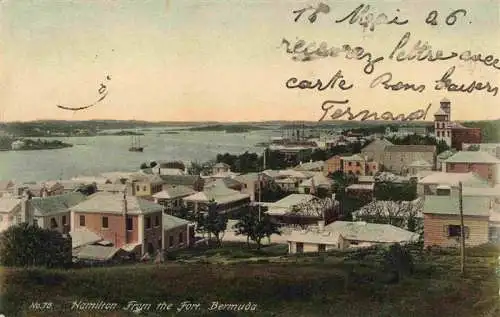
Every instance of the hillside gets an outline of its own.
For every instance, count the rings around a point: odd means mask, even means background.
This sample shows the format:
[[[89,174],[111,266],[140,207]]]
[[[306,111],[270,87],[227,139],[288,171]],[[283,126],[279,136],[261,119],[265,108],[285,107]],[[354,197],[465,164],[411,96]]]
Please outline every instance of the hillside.
[[[138,316],[124,311],[102,312],[95,314],[85,313],[79,314],[69,309],[70,303],[75,300],[116,302],[122,307],[132,300],[155,305],[161,302],[173,303],[177,309],[184,300],[201,304],[201,310],[175,315],[171,312],[153,313],[148,316],[330,316],[391,317],[396,316],[457,317],[494,316],[491,308],[498,303],[498,284],[493,271],[494,259],[493,254],[469,254],[467,259],[468,275],[463,280],[460,276],[458,252],[418,252],[414,253],[415,272],[398,283],[381,278],[376,252],[335,252],[325,255],[276,257],[276,253],[251,259],[247,253],[234,249],[228,250],[213,250],[190,264],[186,256],[176,256],[177,260],[158,265],[146,264],[108,268],[60,270],[5,270],[1,292],[6,316],[21,311],[20,316]],[[215,300],[221,303],[248,304],[258,305],[256,312],[240,313],[207,310]],[[37,314],[27,308],[32,301],[53,301],[55,310]],[[228,256],[234,263],[227,263]]]

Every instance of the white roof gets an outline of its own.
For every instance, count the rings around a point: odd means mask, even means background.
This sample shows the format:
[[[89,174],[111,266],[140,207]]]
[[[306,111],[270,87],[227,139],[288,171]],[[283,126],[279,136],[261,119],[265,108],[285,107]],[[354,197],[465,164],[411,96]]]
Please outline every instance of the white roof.
[[[500,160],[488,153],[483,151],[460,151],[452,156],[445,160],[446,163],[479,163],[500,164]]]
[[[333,180],[330,179],[325,176],[321,173],[321,174],[316,175],[313,177],[302,182],[299,186],[302,187],[309,187],[313,185],[313,181],[314,182],[314,186],[330,186],[333,184]]]
[[[204,190],[202,192],[198,192],[194,194],[184,198],[184,200],[189,201],[208,202],[213,199],[217,203],[227,203],[241,200],[251,197],[247,194],[243,194],[235,190],[227,188],[220,179],[209,186],[205,186]]]
[[[20,199],[15,198],[11,197],[1,197],[0,200],[0,213],[9,213],[20,204],[22,200]]]
[[[287,213],[291,212],[293,207],[302,204],[306,204],[318,198],[314,196],[307,194],[292,194],[274,203],[269,204],[267,213],[271,215],[283,215]]]
[[[353,184],[347,187],[346,189],[355,190],[359,189],[362,190],[373,190],[374,188],[374,183],[370,183],[372,184]]]
[[[76,248],[85,245],[98,242],[103,240],[103,238],[96,233],[86,228],[81,227],[83,228],[78,228],[74,230],[69,233],[72,239],[72,248]]]
[[[344,239],[351,240],[369,242],[393,243],[400,242],[404,242],[417,241],[419,236],[417,233],[411,232],[389,224],[383,224],[359,222],[336,221],[326,226],[325,229],[340,234]]]
[[[454,186],[458,186],[458,183],[461,182],[465,185],[466,184],[472,187],[489,187],[487,181],[483,179],[479,176],[473,172],[465,173],[457,173],[437,172],[436,172],[424,177],[418,181],[421,184],[437,184]]]
[[[290,234],[286,236],[286,240],[290,242],[297,242],[317,244],[333,245],[337,245],[339,241],[340,234],[334,232],[326,231],[321,232],[319,231],[310,231],[302,230],[304,231],[293,230]]]
[[[77,212],[110,213],[122,213],[124,208],[123,195],[104,192],[99,192],[90,196],[82,202],[70,208],[70,211]],[[164,208],[163,206],[135,196],[126,196],[127,206],[127,214],[141,214],[157,212],[162,212]]]

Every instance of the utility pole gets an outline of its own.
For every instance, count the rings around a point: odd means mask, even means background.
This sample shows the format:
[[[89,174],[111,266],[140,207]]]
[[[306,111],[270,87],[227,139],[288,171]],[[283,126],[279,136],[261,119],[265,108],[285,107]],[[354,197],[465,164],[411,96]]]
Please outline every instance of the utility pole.
[[[465,230],[463,216],[463,199],[462,186],[462,182],[459,182],[459,202],[460,222],[461,243],[461,272],[462,276],[465,276]]]

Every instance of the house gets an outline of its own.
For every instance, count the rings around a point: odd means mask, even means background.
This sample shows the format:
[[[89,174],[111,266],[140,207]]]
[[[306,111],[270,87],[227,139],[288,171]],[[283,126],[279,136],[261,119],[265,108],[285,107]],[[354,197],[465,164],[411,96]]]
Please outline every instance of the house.
[[[348,248],[366,246],[370,246],[380,244],[391,244],[395,243],[404,244],[417,242],[419,238],[419,234],[388,224],[369,223],[360,221],[355,222],[343,221],[336,221],[326,226],[324,230],[340,234],[342,238],[341,248]]]
[[[338,206],[337,202],[330,198],[324,199],[320,199],[315,196],[307,194],[292,194],[276,202],[267,204],[268,209],[267,214],[271,216],[275,222],[294,225],[309,225],[318,223],[318,221],[324,221],[328,223],[332,221],[336,218],[336,213]]]
[[[51,180],[53,181],[48,181],[44,182],[44,185],[53,192],[57,192],[59,194],[67,193],[72,192],[81,187],[87,184],[79,181],[69,180],[57,180],[59,181]]]
[[[470,144],[464,143],[463,145],[463,149],[464,151],[468,151],[472,150],[472,147],[474,147],[479,151],[486,152],[495,157],[499,159],[500,159],[500,143],[474,143]]]
[[[304,163],[301,162],[298,166],[294,167],[295,170],[300,171],[308,171],[319,172],[323,171],[324,165],[325,162],[320,160],[321,161],[313,161],[311,160],[310,162]]]
[[[184,198],[184,200],[189,208],[191,208],[195,213],[205,211],[211,201],[215,202],[217,206],[217,210],[221,213],[225,213],[236,212],[246,207],[250,204],[250,196],[228,188],[225,185],[221,180],[219,180],[204,188],[204,190]]]
[[[423,160],[417,160],[409,164],[409,172],[408,170],[409,175],[420,175],[418,174],[424,171],[432,171],[433,169],[433,164],[427,161]]]
[[[298,192],[302,194],[318,194],[318,189],[324,189],[327,194],[330,194],[334,183],[334,181],[321,173],[319,173],[308,179],[299,184],[298,188]]]
[[[153,195],[154,201],[156,203],[165,206],[167,214],[175,210],[176,211],[180,210],[184,204],[182,199],[196,193],[196,191],[190,187],[185,186],[181,185],[165,185],[162,191],[157,193]]]
[[[369,161],[367,156],[363,157],[360,155],[356,154],[354,155],[341,157],[342,163],[342,171],[347,174],[362,175],[375,175],[378,171],[378,163],[373,161]]]
[[[433,167],[435,164],[436,150],[436,146],[432,145],[390,145],[385,148],[384,157],[382,162],[385,170],[402,175],[408,174],[411,164],[416,161],[425,161],[431,163]]]
[[[424,217],[424,246],[458,247],[460,243],[461,230],[460,229],[459,196],[454,194],[447,195],[425,196],[423,211]],[[468,196],[464,196],[462,200],[463,202],[463,216],[465,232],[465,242],[466,246],[473,246],[483,244],[489,242],[489,223],[491,204],[490,199],[486,197]]]
[[[473,172],[462,173],[435,172],[418,180],[417,187],[417,195],[421,196],[428,195],[437,195],[437,187],[441,185],[445,185],[453,187],[458,187],[460,181],[464,186],[480,188],[487,188],[491,187],[486,180],[482,178],[477,174]]]
[[[152,196],[157,193],[161,191],[163,186],[164,182],[163,178],[158,175],[150,175],[140,174],[138,173],[131,176],[128,181],[129,187],[131,190],[131,195],[144,198],[152,201]]]
[[[102,192],[93,194],[84,201],[70,208],[72,230],[77,230],[84,227],[102,237],[103,239],[112,243],[114,247],[119,248],[131,253],[136,257],[140,256],[146,253],[152,254],[161,249],[163,232],[162,225],[162,219],[164,207],[160,205],[136,196],[122,195]]]
[[[205,179],[205,183],[204,187],[210,187],[215,183],[223,183],[226,187],[237,191],[241,191],[244,185],[237,180],[230,177],[222,177],[220,178],[210,179]]]
[[[386,139],[376,139],[361,149],[361,156],[363,157],[367,157],[368,160],[374,161],[379,163],[383,161],[386,147],[394,145],[391,142]]]
[[[12,180],[8,180],[4,181],[0,181],[0,197],[5,196],[3,195],[8,196],[13,195],[16,193],[15,188],[16,185],[15,184]]]
[[[227,173],[231,172],[230,167],[231,166],[227,164],[222,162],[218,162],[220,163],[216,163],[212,168],[212,174],[214,175]]]
[[[342,249],[341,243],[343,238],[338,233],[326,231],[322,232],[307,230],[293,230],[286,238],[288,245],[289,250],[289,254],[311,253],[320,252],[324,252],[337,249]]]
[[[61,185],[57,184],[53,184],[52,190],[46,186],[42,183],[32,182],[27,182],[29,183],[24,183],[17,186],[16,191],[16,195],[22,195],[23,192],[26,191],[30,192],[32,196],[39,197],[45,197],[53,195],[59,195],[63,193],[65,189]]]
[[[44,197],[34,197],[28,201],[29,211],[28,210],[29,217],[28,221],[43,228],[54,230],[64,233],[69,233],[71,228],[70,217],[70,208],[86,200],[86,196],[78,192],[72,192],[64,194]]]
[[[160,175],[161,179],[163,180],[164,186],[173,185],[180,185],[189,187],[195,190],[195,191],[199,191],[203,190],[203,189],[205,182],[199,175]]]
[[[167,251],[171,251],[176,249],[185,248],[193,244],[194,242],[194,230],[191,230],[191,225],[189,221],[176,217],[167,214],[163,214],[163,236],[162,240],[166,242],[165,243],[162,249]]]
[[[323,171],[326,177],[327,176],[337,171],[342,171],[342,157],[338,155],[336,155],[331,157],[327,160],[324,163]]]
[[[445,161],[456,153],[455,151],[447,150],[437,155],[436,166],[436,170],[446,172],[446,166]]]
[[[11,226],[15,224],[21,223],[21,219],[22,207],[23,200],[18,198],[10,197],[0,197],[0,232],[4,231]]]
[[[280,187],[283,191],[288,192],[296,192],[298,191],[298,187],[300,183],[299,181],[290,177],[285,177],[287,178],[279,178],[275,180],[276,185]]]
[[[257,196],[259,192],[259,185],[261,190],[263,190],[268,187],[272,179],[266,175],[262,173],[246,173],[248,174],[243,174],[235,177],[234,180],[239,182],[241,185],[241,189],[240,189],[242,193],[250,195],[251,202],[257,200]]]
[[[479,151],[461,151],[448,158],[445,163],[446,172],[453,173],[461,173],[474,172],[488,181],[492,184],[500,183],[500,179],[497,174],[499,170],[498,165],[500,164],[500,160],[493,156],[485,152]]]

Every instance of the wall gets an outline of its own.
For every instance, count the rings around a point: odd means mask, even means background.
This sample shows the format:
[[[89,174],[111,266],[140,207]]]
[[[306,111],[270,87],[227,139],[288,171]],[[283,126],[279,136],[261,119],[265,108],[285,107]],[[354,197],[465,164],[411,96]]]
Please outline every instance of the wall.
[[[148,251],[148,245],[150,242],[153,246],[153,252],[155,252],[160,249],[161,249],[162,245],[161,244],[163,229],[163,217],[162,212],[158,212],[145,215],[141,215],[138,217],[143,217],[145,221],[141,221],[144,227],[143,233],[144,231],[144,239],[143,243],[145,247],[145,252]],[[151,228],[147,229],[147,218],[151,219]],[[159,225],[155,227],[155,217],[158,217],[159,221]]]
[[[184,248],[188,246],[189,232],[188,227],[189,226],[185,225],[180,227],[169,229],[171,230],[164,230],[164,246],[163,246],[165,250],[173,250],[181,248]],[[182,242],[179,241],[179,235],[182,234],[183,238]],[[170,243],[171,239],[173,241],[171,246],[170,247]]]
[[[344,160],[343,163],[343,170],[345,174],[351,173],[357,175],[365,175],[365,162],[363,161],[348,161]]]
[[[127,217],[132,217],[133,221],[133,230],[127,232],[127,241],[125,241],[125,230],[126,222],[124,218],[121,214],[97,213],[80,213],[72,212],[72,229],[76,229],[80,228],[80,217],[81,215],[85,216],[85,228],[90,230],[101,236],[106,240],[110,241],[117,247],[122,247],[124,244],[141,242],[138,239],[138,215],[130,215]],[[108,228],[102,228],[102,217],[108,217]]]
[[[303,253],[312,253],[319,252],[319,244],[313,243],[303,243]],[[297,242],[290,242],[292,241],[288,242],[289,249],[289,253],[292,254],[296,254],[297,252]],[[326,251],[337,249],[338,249],[337,245],[326,245],[325,247]]]
[[[69,211],[67,212],[63,212],[55,215],[45,216],[43,217],[43,221],[38,220],[38,225],[44,229],[48,229],[55,230],[62,233],[68,233],[70,230],[70,213]],[[57,227],[53,228],[51,226],[51,220],[53,217],[57,224]],[[63,225],[63,217],[66,217],[66,225]]]
[[[327,176],[331,173],[342,170],[341,160],[340,156],[335,156],[325,161],[323,169],[324,175]]]
[[[386,170],[396,173],[403,173],[403,167],[409,168],[409,165],[414,162],[420,160],[424,160],[434,165],[435,163],[435,159],[434,152],[399,152],[385,152],[383,164]]]
[[[424,246],[426,247],[431,245],[435,245],[445,247],[456,247],[460,245],[460,240],[458,239],[447,237],[444,231],[444,226],[449,225],[460,225],[460,216],[446,215],[424,214]],[[464,216],[464,226],[469,227],[469,238],[467,238],[465,242],[467,246],[479,245],[488,242],[489,230],[489,226],[488,217],[484,217]]]
[[[452,134],[451,147],[456,149],[460,151],[462,148],[463,143],[481,143],[481,128],[456,128],[452,130]]]
[[[496,168],[495,164],[479,163],[446,163],[446,172],[451,173],[463,173],[474,172],[483,178],[488,180],[491,183],[496,183],[496,172],[495,168]]]

